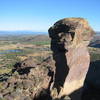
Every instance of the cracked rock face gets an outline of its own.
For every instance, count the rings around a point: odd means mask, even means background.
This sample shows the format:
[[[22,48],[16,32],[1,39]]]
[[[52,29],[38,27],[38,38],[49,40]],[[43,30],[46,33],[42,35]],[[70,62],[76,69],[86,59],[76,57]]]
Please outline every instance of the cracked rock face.
[[[94,33],[94,32],[91,27],[90,27],[88,23],[85,19],[81,18],[67,18],[60,20],[55,23],[51,28],[50,26],[49,33],[50,38],[51,36],[52,42],[51,40],[52,44],[55,44],[59,46],[59,49],[62,49],[63,45],[66,46],[64,49],[70,48],[72,46],[76,46],[80,43],[82,42],[86,42],[90,41]],[[51,48],[52,50],[52,47]]]
[[[42,100],[50,100],[46,98],[50,98],[50,95],[48,93],[51,83],[53,79],[52,80],[53,76],[53,71],[54,73],[53,66],[53,62],[51,57],[48,57],[48,58],[44,60],[44,62],[39,63],[41,64],[36,63],[31,59],[30,58],[25,60],[21,62],[16,64],[15,68],[11,76],[9,76],[7,80],[2,82],[2,89],[0,89],[0,99],[5,100],[16,100],[14,99],[19,100],[39,100],[41,99],[36,99],[41,95],[42,98],[42,95],[46,95],[46,97]]]
[[[51,39],[51,49],[53,52],[53,57],[56,63],[55,65],[56,65],[55,83],[55,85],[54,87],[58,88],[58,89],[59,95],[60,96],[72,94],[73,92],[77,90],[83,86],[84,80],[88,70],[90,62],[90,57],[87,48],[87,44],[88,46],[89,42],[94,34],[94,32],[85,19],[81,18],[66,18],[61,20],[60,20],[55,23],[52,27],[50,27],[49,31],[49,35]],[[62,88],[63,89],[59,89],[61,86]],[[62,75],[65,73],[67,75]],[[62,77],[64,77],[63,80],[62,79]],[[62,61],[67,60],[64,62]],[[66,68],[63,70],[61,69]],[[64,64],[65,63],[67,64]],[[67,70],[69,71],[66,71]],[[62,85],[61,83],[62,82]]]

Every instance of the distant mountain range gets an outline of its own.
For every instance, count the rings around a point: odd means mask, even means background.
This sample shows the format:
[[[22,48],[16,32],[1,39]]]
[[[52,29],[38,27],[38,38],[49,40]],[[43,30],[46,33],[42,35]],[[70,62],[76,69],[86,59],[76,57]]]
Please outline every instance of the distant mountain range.
[[[96,32],[97,35],[100,35],[100,32]]]
[[[0,31],[0,35],[25,35],[23,34],[28,35],[26,34],[30,35],[28,34],[32,35],[31,34],[35,35],[44,34],[48,34],[48,32],[40,32],[28,31]],[[96,33],[97,35],[100,34],[100,32],[97,31]]]
[[[92,40],[91,41],[89,45],[91,47],[100,48],[100,32],[96,33],[96,34]]]
[[[28,35],[26,34],[30,35],[28,34],[32,35],[31,34],[35,35],[40,34],[47,34],[47,32],[39,32],[27,31],[0,31],[0,35],[25,35],[23,34]]]
[[[39,32],[25,31],[0,31],[0,40],[19,40],[23,42],[31,42],[42,41],[46,41],[50,40],[50,39],[47,32]],[[100,48],[100,32],[96,32],[96,34],[92,40],[91,41],[89,46],[92,47]]]

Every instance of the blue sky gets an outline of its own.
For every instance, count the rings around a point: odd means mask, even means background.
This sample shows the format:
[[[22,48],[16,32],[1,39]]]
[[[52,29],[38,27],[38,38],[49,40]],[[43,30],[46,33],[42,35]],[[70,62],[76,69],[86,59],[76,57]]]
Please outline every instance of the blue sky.
[[[58,20],[63,18],[70,17],[82,17],[87,19],[94,30],[99,31],[100,31],[100,0],[0,0],[0,30],[27,30],[38,31],[47,32],[48,28]]]

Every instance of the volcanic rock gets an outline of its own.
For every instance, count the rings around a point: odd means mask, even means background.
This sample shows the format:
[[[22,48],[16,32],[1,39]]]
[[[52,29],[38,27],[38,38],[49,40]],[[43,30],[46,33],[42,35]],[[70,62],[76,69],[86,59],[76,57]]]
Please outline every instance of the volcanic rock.
[[[51,57],[47,57],[49,58],[44,59],[44,61],[40,63],[37,63],[35,62],[31,59],[30,58],[18,63],[14,66],[14,70],[16,70],[11,72],[13,72],[11,76],[7,79],[8,80],[3,82],[4,87],[0,90],[0,94],[2,98],[2,99],[11,100],[39,100],[36,98],[40,97],[41,93],[45,91],[46,95],[48,95],[50,97],[48,92],[50,91],[50,87],[53,80],[54,68],[52,67],[54,67],[53,63],[54,63]],[[29,71],[24,71],[27,69]],[[44,100],[47,100],[45,97]],[[24,65],[22,64],[25,63]]]
[[[55,63],[56,68],[55,73],[55,77],[54,88],[57,88],[59,96],[57,97],[61,97],[65,95],[70,95],[75,91],[79,89],[83,86],[84,80],[86,76],[89,67],[90,61],[90,57],[87,48],[87,44],[88,46],[89,42],[94,34],[94,32],[85,19],[81,18],[67,18],[60,20],[55,23],[52,27],[50,27],[49,31],[49,35],[51,38],[51,49],[53,52],[53,59],[55,60],[56,64]]]

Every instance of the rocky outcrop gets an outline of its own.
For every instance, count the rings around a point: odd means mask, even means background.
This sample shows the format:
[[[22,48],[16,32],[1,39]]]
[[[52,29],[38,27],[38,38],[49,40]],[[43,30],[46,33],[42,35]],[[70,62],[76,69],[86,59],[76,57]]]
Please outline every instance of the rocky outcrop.
[[[13,69],[11,73],[13,74],[7,78],[9,79],[3,81],[0,85],[1,86],[3,86],[0,89],[0,99],[9,100],[40,100],[42,99],[38,99],[41,98],[39,97],[44,98],[43,100],[51,100],[50,97],[49,93],[50,91],[50,87],[53,80],[54,68],[53,63],[54,63],[51,56],[43,60],[44,61],[39,63],[34,62],[31,58],[29,58],[21,62],[16,64]]]
[[[85,19],[81,18],[67,18],[60,20],[55,23],[49,30],[49,35],[51,39],[51,49],[53,52],[53,59],[54,59],[56,63],[55,64],[56,66],[54,88],[58,88],[57,89],[59,96],[57,97],[61,97],[65,95],[69,95],[73,93],[75,91],[79,89],[83,86],[84,80],[86,76],[89,67],[90,61],[90,57],[87,48],[87,46],[94,33],[94,32]]]

